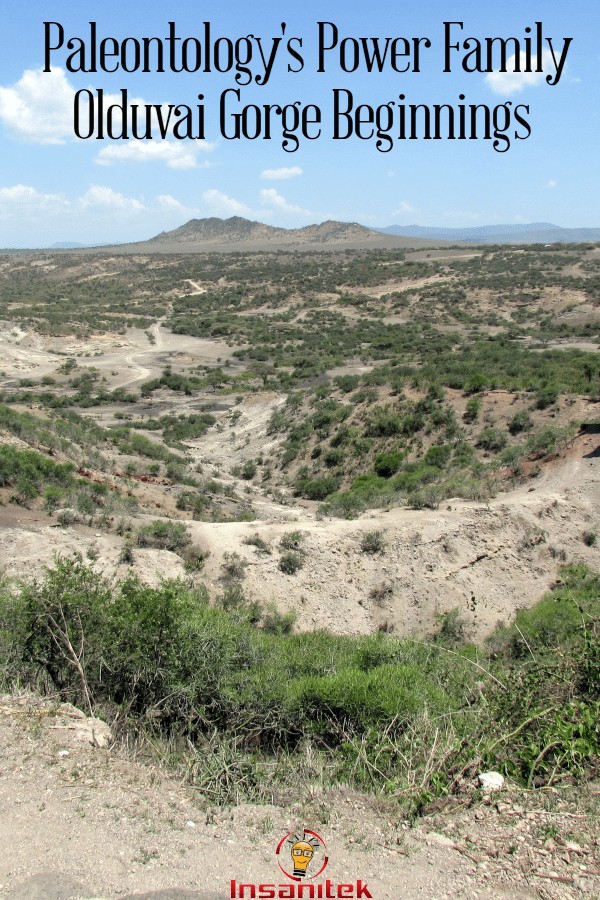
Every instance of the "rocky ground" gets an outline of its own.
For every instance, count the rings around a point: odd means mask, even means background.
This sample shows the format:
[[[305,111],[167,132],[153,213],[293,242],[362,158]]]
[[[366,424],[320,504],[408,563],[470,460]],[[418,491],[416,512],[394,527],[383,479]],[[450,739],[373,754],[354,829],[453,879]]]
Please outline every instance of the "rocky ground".
[[[113,744],[109,729],[67,704],[57,705],[29,694],[0,697],[0,896],[17,900],[64,900],[71,898],[164,897],[195,897],[199,900],[223,900],[230,896],[230,881],[279,884],[281,880],[275,849],[285,833],[306,827],[318,832],[325,839],[330,860],[326,875],[333,883],[366,882],[374,900],[473,898],[512,900],[594,897],[600,895],[599,836],[597,828],[598,784],[576,791],[521,792],[507,782],[500,791],[485,796],[478,792],[476,775],[467,777],[456,802],[410,824],[390,802],[341,789],[325,794],[309,789],[286,805],[243,805],[233,808],[212,808],[208,799],[150,765],[132,758],[123,744]]]

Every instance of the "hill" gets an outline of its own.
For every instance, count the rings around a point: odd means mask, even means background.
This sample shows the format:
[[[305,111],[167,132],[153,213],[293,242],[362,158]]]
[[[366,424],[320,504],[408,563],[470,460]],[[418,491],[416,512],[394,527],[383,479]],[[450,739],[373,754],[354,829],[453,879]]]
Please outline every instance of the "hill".
[[[427,227],[415,225],[404,226],[392,225],[379,230],[385,234],[396,236],[450,241],[484,243],[514,243],[519,244],[542,243],[579,243],[600,241],[600,228],[563,228],[550,223],[532,223],[528,224],[508,224],[481,226],[469,228],[457,228]]]
[[[383,249],[426,248],[440,245],[440,241],[386,234],[355,223],[328,221],[295,229],[275,227],[234,215],[227,219],[216,218],[192,219],[176,229],[158,234],[147,241],[123,245],[119,250],[154,252],[191,252],[241,250],[299,249],[308,250],[343,249]]]

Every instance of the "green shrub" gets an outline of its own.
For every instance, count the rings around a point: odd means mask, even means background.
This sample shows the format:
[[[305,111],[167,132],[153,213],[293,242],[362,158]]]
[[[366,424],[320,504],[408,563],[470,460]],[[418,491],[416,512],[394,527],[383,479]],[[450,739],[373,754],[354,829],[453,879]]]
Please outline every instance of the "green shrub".
[[[252,460],[247,460],[242,467],[241,472],[241,477],[246,480],[252,480],[256,474],[257,470],[256,463]]]
[[[180,550],[191,543],[191,537],[185,524],[168,521],[155,520],[155,521],[138,529],[136,536],[136,542],[139,547],[146,547],[176,551]]]
[[[490,452],[498,452],[506,447],[507,441],[506,434],[495,427],[488,426],[479,433],[476,444],[483,449]]]
[[[285,532],[281,537],[279,542],[282,549],[289,550],[301,551],[305,540],[306,535],[302,532],[298,530],[295,530],[290,532]]]
[[[484,373],[476,372],[468,376],[464,384],[464,390],[465,394],[477,393],[485,390],[488,385],[488,379]]]
[[[243,539],[243,543],[247,545],[254,546],[258,552],[267,555],[271,555],[271,550],[268,544],[260,537],[258,533],[254,533],[254,534]]]
[[[339,486],[341,480],[336,476],[326,476],[313,478],[308,477],[298,478],[295,483],[296,492],[301,496],[310,500],[323,500],[331,494],[335,492]]]
[[[481,401],[479,397],[471,397],[467,402],[465,412],[463,416],[465,422],[472,423],[477,420],[481,407]]]
[[[415,509],[437,509],[444,498],[445,494],[443,487],[431,486],[410,493],[407,497],[407,503],[410,508]]]
[[[223,569],[223,578],[231,580],[239,580],[245,577],[245,571],[249,565],[248,561],[244,559],[236,552],[231,552],[226,551],[223,556],[222,571]]]
[[[445,468],[450,460],[452,453],[452,448],[448,445],[434,445],[428,449],[425,455],[425,463],[429,465],[434,466],[441,469]]]
[[[135,559],[132,545],[130,540],[125,540],[122,546],[119,556],[119,562],[130,565],[132,565]]]
[[[330,449],[325,453],[323,458],[326,466],[332,468],[342,465],[345,458],[345,452],[341,447],[336,449]]]
[[[547,384],[537,389],[535,396],[535,404],[537,409],[545,409],[554,404],[558,399],[560,392],[557,386],[552,384]]]
[[[189,544],[182,549],[181,554],[186,570],[193,572],[196,571],[200,571],[204,566],[205,561],[211,553],[207,550],[202,548],[197,545]]]
[[[303,554],[290,550],[286,550],[281,554],[278,565],[280,570],[286,574],[291,575],[295,574],[304,565],[305,559]]]
[[[464,643],[467,635],[467,623],[459,608],[454,608],[442,614],[438,617],[439,627],[437,631],[434,635],[435,640],[449,646],[456,646]]]
[[[360,544],[362,552],[373,554],[383,552],[386,546],[383,534],[380,530],[365,532],[361,538]]]
[[[47,486],[44,492],[44,506],[46,510],[51,513],[60,505],[65,496],[65,491],[58,485],[52,484]]]
[[[389,478],[397,472],[404,457],[403,451],[389,451],[378,454],[375,459],[374,466],[374,470],[378,476]]]
[[[0,581],[0,680],[3,686],[27,685],[46,690],[98,714],[119,711],[122,725],[130,723],[138,730],[151,714],[153,740],[165,739],[172,750],[181,737],[187,756],[179,761],[198,784],[221,785],[223,760],[234,766],[232,778],[250,779],[248,790],[272,791],[285,773],[308,765],[306,757],[317,753],[321,778],[326,770],[328,781],[409,796],[421,806],[447,790],[458,772],[492,766],[531,788],[593,774],[600,749],[600,578],[580,565],[563,568],[557,588],[530,610],[519,612],[516,625],[496,631],[492,662],[479,650],[460,645],[459,614],[450,613],[437,641],[400,640],[385,634],[364,636],[334,635],[325,632],[291,633],[291,618],[269,607],[265,612],[246,600],[239,581],[228,583],[212,607],[204,589],[192,590],[180,581],[167,581],[152,589],[132,577],[114,586],[78,559],[58,561],[41,580],[21,587]],[[210,802],[231,796],[224,788]]]
[[[565,442],[572,433],[572,429],[548,426],[531,435],[527,440],[525,445],[527,453],[534,458],[541,458],[556,451],[559,446]]]
[[[291,633],[297,617],[294,611],[290,611],[286,613],[279,612],[274,604],[270,604],[262,614],[261,622],[261,626],[265,633],[286,635]]]
[[[511,434],[515,435],[531,428],[533,424],[531,417],[526,410],[521,410],[514,415],[508,422],[508,429]]]

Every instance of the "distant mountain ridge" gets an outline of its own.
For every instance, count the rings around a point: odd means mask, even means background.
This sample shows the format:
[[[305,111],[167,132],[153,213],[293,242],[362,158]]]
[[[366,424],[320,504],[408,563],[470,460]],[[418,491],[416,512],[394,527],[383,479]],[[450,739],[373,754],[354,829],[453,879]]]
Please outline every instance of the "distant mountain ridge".
[[[531,223],[529,224],[505,224],[459,228],[427,227],[415,225],[403,226],[393,225],[377,230],[382,233],[397,236],[426,238],[434,240],[485,243],[551,243],[562,242],[569,243],[592,242],[600,241],[600,228],[565,228],[549,223]]]
[[[385,228],[370,228],[354,222],[328,221],[295,229],[276,227],[237,216],[224,219],[215,217],[195,218],[172,230],[160,233],[147,240],[120,244],[81,245],[74,242],[55,243],[51,249],[93,250],[110,246],[115,252],[184,253],[255,251],[293,251],[298,248],[307,251],[358,249],[381,249],[385,250],[446,248],[452,245],[469,243],[550,244],[560,242],[600,242],[600,228],[564,228],[548,223],[493,225],[465,228],[453,228],[391,225]]]

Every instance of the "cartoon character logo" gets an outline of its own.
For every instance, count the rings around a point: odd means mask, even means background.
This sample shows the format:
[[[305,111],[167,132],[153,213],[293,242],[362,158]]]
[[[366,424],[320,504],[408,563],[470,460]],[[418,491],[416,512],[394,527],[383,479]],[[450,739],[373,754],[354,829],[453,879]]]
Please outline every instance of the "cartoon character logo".
[[[280,840],[276,852],[280,869],[287,877],[297,881],[307,878],[312,879],[318,877],[328,864],[325,841],[316,833],[305,828],[301,836],[293,832],[288,833]],[[316,867],[313,863],[315,855],[320,856],[321,850],[325,855],[318,870],[307,876],[307,869]],[[286,858],[288,848],[293,865],[293,872],[287,871],[281,861],[281,857]]]

